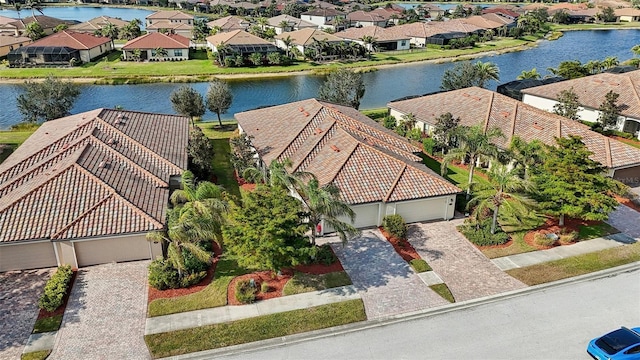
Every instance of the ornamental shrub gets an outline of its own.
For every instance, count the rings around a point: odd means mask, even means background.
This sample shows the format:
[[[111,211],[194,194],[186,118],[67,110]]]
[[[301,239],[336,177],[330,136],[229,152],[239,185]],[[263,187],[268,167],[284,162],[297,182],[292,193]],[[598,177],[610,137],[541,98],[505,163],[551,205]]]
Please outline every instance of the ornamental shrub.
[[[471,242],[479,246],[501,245],[509,241],[509,235],[506,233],[498,226],[495,234],[491,234],[491,220],[490,218],[477,223],[471,223],[465,224],[459,227],[460,232]]]
[[[236,282],[235,289],[235,296],[237,301],[244,304],[249,304],[254,302],[255,300],[257,290],[254,283],[248,279],[243,279]]]
[[[150,264],[149,269],[149,285],[156,289],[161,290],[179,288],[180,282],[178,271],[174,268],[164,259],[156,259]]]
[[[389,116],[385,116],[382,121],[382,125],[386,128],[392,130],[396,127],[397,123],[397,121],[394,116],[388,115]]]
[[[423,150],[427,153],[431,155],[433,155],[434,150],[435,146],[435,142],[433,138],[429,137],[430,138],[425,138],[422,143],[423,145]]]
[[[546,236],[549,234],[537,233],[534,236],[534,241],[537,245],[546,247],[555,245],[556,241],[559,239],[555,236]]]
[[[383,218],[382,226],[384,230],[392,236],[401,239],[406,239],[407,233],[407,226],[404,220],[401,215],[398,214],[394,215],[388,215]]]
[[[421,130],[417,128],[413,128],[406,133],[406,137],[411,140],[418,141],[420,141],[422,137],[422,132]]]
[[[420,273],[428,271],[431,271],[432,269],[425,260],[421,259],[413,259],[409,263],[416,273]]]
[[[210,264],[211,263],[202,261],[195,256],[189,251],[183,248],[182,254],[183,252],[184,263],[186,271],[191,274],[200,272],[205,271],[209,268]]]
[[[38,302],[39,307],[49,312],[52,312],[62,305],[64,297],[68,290],[73,273],[69,265],[65,265],[59,267],[55,274],[48,280],[44,288],[44,291]]]
[[[267,293],[271,291],[271,287],[269,286],[267,282],[263,282],[261,285],[261,292],[263,293]]]
[[[201,281],[207,276],[207,272],[205,271],[200,271],[202,272],[197,272],[185,274],[180,280],[180,287],[185,288],[197,284]]]
[[[337,259],[331,248],[329,244],[324,244],[324,245],[317,247],[316,260],[316,262],[321,263],[328,266],[329,265],[333,264]]]

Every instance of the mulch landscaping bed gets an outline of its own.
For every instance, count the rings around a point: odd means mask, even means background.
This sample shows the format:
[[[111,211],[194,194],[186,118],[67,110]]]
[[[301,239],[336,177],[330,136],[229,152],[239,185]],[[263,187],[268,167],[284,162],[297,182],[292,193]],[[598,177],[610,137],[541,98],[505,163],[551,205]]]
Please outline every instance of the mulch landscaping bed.
[[[507,242],[503,244],[492,245],[488,245],[482,246],[471,243],[477,248],[481,250],[489,249],[493,249],[506,248],[512,245],[514,241],[510,238]]]
[[[640,212],[640,205],[639,205],[631,200],[629,199],[618,196],[615,196],[616,200],[620,203],[639,212]]]
[[[63,315],[66,309],[67,304],[70,297],[71,291],[77,277],[77,270],[72,270],[72,276],[70,280],[69,287],[67,292],[64,296],[62,305],[52,312],[50,312],[44,309],[39,309],[37,320],[53,317],[59,315]]]
[[[405,239],[401,239],[394,237],[389,234],[380,226],[379,229],[383,235],[392,245],[395,251],[408,263],[412,260],[417,259],[421,259],[420,255],[417,252],[409,242]]]
[[[548,218],[543,225],[532,231],[529,231],[524,237],[524,241],[531,246],[542,250],[564,245],[571,245],[569,244],[561,244],[558,240],[553,246],[542,246],[537,244],[534,240],[535,235],[539,233],[544,235],[552,233],[560,234],[561,230],[568,233],[574,231],[578,232],[581,225],[589,226],[601,223],[598,221],[588,221],[577,219],[565,218],[565,226],[561,228],[558,224],[558,220],[554,218]]]
[[[173,289],[159,290],[149,286],[148,295],[148,304],[157,299],[177,297],[199,292],[208,286],[212,281],[215,271],[217,263],[222,253],[222,250],[215,241],[213,243],[213,247],[214,257],[211,265],[207,272],[207,276],[197,284],[186,288]]]

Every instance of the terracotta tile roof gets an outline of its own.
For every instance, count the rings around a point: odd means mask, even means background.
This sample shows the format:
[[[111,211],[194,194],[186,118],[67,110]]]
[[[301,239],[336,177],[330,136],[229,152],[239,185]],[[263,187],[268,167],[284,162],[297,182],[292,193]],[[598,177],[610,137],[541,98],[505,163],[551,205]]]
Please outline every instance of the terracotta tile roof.
[[[483,15],[484,14],[488,14],[492,13],[497,14],[502,14],[510,17],[517,18],[518,18],[520,14],[510,9],[500,8],[487,8],[482,10]]]
[[[46,122],[0,166],[0,242],[24,241],[40,239],[62,239],[144,232],[162,228],[165,219],[169,193],[168,184],[171,176],[179,175],[187,165],[188,118],[180,116],[98,109],[92,111]]]
[[[612,169],[640,165],[640,150],[597,133],[590,130],[588,126],[536,108],[492,91],[476,87],[452,91],[417,98],[388,103],[389,108],[393,109],[405,114],[410,113],[414,114],[418,120],[429,125],[435,125],[437,117],[444,113],[449,112],[456,117],[460,117],[462,125],[467,126],[482,125],[484,129],[499,127],[505,135],[506,139],[497,140],[496,144],[504,149],[515,135],[527,141],[537,139],[549,145],[555,145],[555,137],[565,137],[569,135],[577,135],[582,137],[584,142],[593,153],[592,159]]]
[[[207,42],[215,46],[216,46],[223,42],[227,45],[274,45],[266,40],[242,30],[235,30],[230,32],[223,32],[207,37]]]
[[[167,21],[157,21],[159,22],[154,22],[154,23],[147,26],[146,25],[146,29],[153,30],[159,30],[164,29],[176,31],[179,30],[189,30],[189,31],[193,29],[193,25],[183,23],[179,23]]]
[[[640,16],[640,9],[632,8],[618,8],[620,9],[615,9],[614,12],[616,16]]]
[[[128,24],[128,22],[120,19],[107,16],[100,16],[82,23],[70,26],[69,30],[75,31],[90,32],[101,29],[108,24],[112,24],[118,28],[122,28]]]
[[[421,150],[352,108],[309,99],[283,105],[239,113],[235,115],[241,128],[248,134],[254,137],[253,144],[266,164],[276,160],[290,159],[293,163],[293,170],[307,171],[316,175],[321,184],[334,183],[338,186],[345,201],[354,204],[382,201],[399,201],[452,194],[461,191],[420,163],[422,159],[414,154]]]
[[[279,27],[282,21],[286,21],[290,26],[298,29],[307,27],[312,28],[317,28],[317,25],[312,23],[286,14],[282,14],[268,19],[268,25],[275,27]]]
[[[194,19],[194,16],[184,13],[180,11],[159,11],[146,16],[146,19],[160,19],[160,20],[164,19],[171,20],[171,19],[178,20],[185,20]]]
[[[21,36],[15,37],[17,36],[1,35],[0,36],[0,47],[11,46],[9,45],[19,44],[32,41],[29,39],[31,38]]]
[[[335,35],[330,34],[315,28],[305,28],[296,31],[283,33],[276,36],[276,39],[284,39],[290,36],[292,40],[292,44],[305,46],[310,44],[317,40],[325,40],[328,42],[339,42],[343,41],[343,39]]]
[[[578,100],[583,107],[594,109],[598,109],[605,99],[605,95],[610,91],[620,94],[617,104],[622,106],[621,115],[638,119],[640,119],[640,70],[617,74],[609,73],[605,73],[569,80],[563,81],[556,83],[524,89],[522,93],[544,98],[556,100],[559,93],[564,90],[568,90],[573,87],[573,91],[578,95]]]
[[[380,14],[371,12],[367,12],[360,10],[347,14],[347,19],[351,21],[377,22],[386,21],[390,18],[390,14],[386,17]]]
[[[155,33],[148,33],[127,42],[122,48],[123,50],[144,49],[153,49],[161,47],[165,49],[188,49],[190,44],[190,40],[183,36],[176,34],[166,34],[154,32]]]
[[[44,46],[48,46],[67,47],[80,50],[82,49],[87,50],[92,49],[101,45],[106,44],[112,41],[110,38],[106,37],[95,36],[91,34],[69,31],[65,30],[50,35],[36,41],[28,45],[29,47]]]
[[[359,28],[349,28],[343,31],[338,32],[334,35],[344,39],[355,40],[359,40],[366,36],[372,36],[378,42],[406,40],[410,39],[410,36],[402,34],[387,28],[383,28],[373,25],[375,26],[366,26]]]
[[[501,27],[507,25],[514,23],[514,20],[506,18],[496,14],[486,14],[478,16],[470,16],[461,20],[467,23],[484,29],[496,29]]]
[[[342,16],[346,14],[342,12],[335,9],[329,8],[316,8],[303,13],[301,14],[304,15],[323,17]]]
[[[0,25],[11,23],[16,21],[17,19],[1,16],[0,17]]]
[[[227,16],[225,17],[208,22],[207,24],[210,28],[219,27],[222,31],[245,30],[250,27],[251,23],[243,18],[236,16]]]
[[[18,29],[25,29],[27,25],[31,23],[36,21],[40,24],[43,29],[52,29],[61,24],[66,24],[70,25],[75,23],[73,21],[69,21],[43,15],[36,15],[35,18],[33,16],[29,16],[18,20],[14,20],[13,22],[5,24],[6,25],[11,25]]]

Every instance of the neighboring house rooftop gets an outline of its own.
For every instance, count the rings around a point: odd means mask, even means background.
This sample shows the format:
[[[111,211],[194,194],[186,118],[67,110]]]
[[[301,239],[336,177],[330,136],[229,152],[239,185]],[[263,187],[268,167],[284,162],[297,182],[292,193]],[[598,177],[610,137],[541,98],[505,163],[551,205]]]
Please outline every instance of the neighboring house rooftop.
[[[286,14],[282,14],[268,19],[268,25],[275,27],[280,27],[280,24],[284,21],[288,23],[288,26],[296,28],[303,28],[307,27],[316,29],[317,25],[307,21]]]
[[[268,164],[275,160],[281,161],[288,159],[293,163],[292,171],[305,171],[315,174],[321,185],[332,183],[339,187],[344,200],[351,204],[358,204],[382,201],[393,202],[459,193],[459,189],[426,167],[414,153],[419,153],[420,149],[352,108],[319,101],[314,98],[292,103],[239,113],[235,117],[244,132],[253,137],[252,143],[264,162]]]
[[[217,46],[222,43],[229,46],[238,45],[269,45],[274,46],[271,42],[254,35],[242,30],[233,30],[235,31],[218,33],[218,34],[207,37],[207,41],[215,46]]]
[[[325,17],[343,16],[346,14],[345,13],[332,8],[318,8],[305,12],[303,12],[302,15]]]
[[[25,29],[27,25],[33,22],[38,22],[43,29],[52,29],[59,25],[64,24],[70,25],[78,22],[63,20],[56,18],[43,15],[36,15],[35,18],[33,16],[29,16],[22,19],[16,20],[13,21],[0,26],[10,26],[19,30]]]
[[[618,16],[640,16],[640,9],[632,8],[619,8],[614,10],[615,15]]]
[[[0,25],[2,25],[14,22],[18,19],[8,17],[0,16]]]
[[[448,112],[461,119],[460,125],[468,126],[481,125],[485,130],[496,127],[501,129],[506,138],[494,140],[497,146],[506,149],[515,135],[526,141],[537,139],[548,145],[555,145],[555,137],[565,137],[569,135],[574,135],[582,137],[583,141],[593,154],[592,158],[607,167],[613,169],[627,167],[640,164],[640,150],[592,131],[588,126],[552,113],[547,112],[495,92],[477,87],[473,87],[388,103],[388,107],[403,113],[411,113],[416,116],[417,120],[433,126],[437,122],[436,117]]]
[[[9,46],[26,42],[31,42],[30,38],[21,36],[18,36],[0,35],[0,48],[2,47]]]
[[[343,31],[336,33],[335,36],[345,39],[354,40],[360,40],[366,36],[370,36],[374,38],[376,42],[386,42],[391,41],[406,40],[410,39],[410,36],[392,30],[388,30],[388,28],[383,28],[376,26],[367,26],[359,28],[349,28]]]
[[[146,19],[159,20],[185,20],[194,19],[195,16],[184,13],[180,11],[159,11],[154,13],[147,16]]]
[[[361,10],[355,11],[347,14],[347,19],[351,21],[364,22],[378,22],[387,21],[390,17],[390,15],[385,17],[380,14],[371,12],[365,12]]]
[[[151,30],[157,30],[166,29],[172,31],[185,30],[190,31],[193,29],[193,25],[188,24],[184,23],[180,23],[167,21],[157,21],[150,25],[146,26],[146,29]]]
[[[319,41],[323,40],[329,42],[339,42],[343,41],[343,39],[335,35],[330,34],[315,28],[307,28],[291,32],[287,32],[277,35],[275,39],[284,39],[290,37],[292,41],[292,44],[297,45],[305,46],[309,45],[315,41]]]
[[[176,34],[148,33],[129,41],[121,48],[125,50],[142,49],[154,49],[158,48],[171,49],[185,49],[189,48],[190,40],[183,36]]]
[[[513,18],[517,18],[521,15],[520,14],[510,9],[502,8],[487,8],[482,10],[482,14],[492,14],[490,13],[502,15]]]
[[[514,21],[504,17],[494,14],[487,14],[481,15],[471,16],[463,19],[464,22],[484,29],[496,29],[506,25],[512,24]]]
[[[26,46],[29,47],[41,47],[45,46],[64,47],[81,50],[88,50],[104,44],[110,43],[113,39],[106,37],[96,36],[92,34],[76,32],[64,30],[50,35],[36,41]]]
[[[230,31],[239,30],[245,30],[251,26],[250,22],[240,17],[236,16],[227,16],[225,17],[208,22],[207,25],[211,28],[217,27],[226,32]]]
[[[183,116],[167,115],[105,109],[91,111],[46,122],[0,165],[0,242],[16,242],[45,239],[58,240],[146,232],[163,228],[168,204],[170,177],[180,175],[187,166],[188,118]]]
[[[533,87],[522,90],[522,93],[549,99],[557,100],[558,95],[561,91],[571,89],[575,92],[581,105],[593,109],[598,109],[605,99],[605,96],[610,90],[620,95],[616,103],[621,107],[620,115],[640,119],[640,70],[634,71],[616,74],[614,73],[603,73],[541,86]]]
[[[100,16],[82,23],[70,26],[69,30],[75,31],[92,32],[98,30],[100,30],[107,25],[111,24],[119,28],[126,26],[128,22],[120,19],[106,16]]]

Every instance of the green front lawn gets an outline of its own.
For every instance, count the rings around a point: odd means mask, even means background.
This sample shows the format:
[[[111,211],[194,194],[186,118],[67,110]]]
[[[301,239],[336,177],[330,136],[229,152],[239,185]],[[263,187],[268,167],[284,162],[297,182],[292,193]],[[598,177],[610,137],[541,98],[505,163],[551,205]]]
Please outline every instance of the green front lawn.
[[[469,177],[469,173],[467,170],[451,165],[447,166],[447,174],[443,177],[453,184],[461,188],[462,189],[466,189]],[[441,174],[441,163],[437,160],[425,154],[422,154],[424,164],[432,170],[438,174]],[[475,170],[473,180],[474,178],[474,183],[478,183],[489,184],[488,180],[478,175],[478,171]]]
[[[322,290],[344,286],[351,285],[352,283],[346,272],[342,271],[318,275],[296,272],[292,278],[285,285],[283,289],[283,295],[293,295],[302,293]]]
[[[625,245],[592,253],[567,258],[522,268],[518,268],[506,271],[510,275],[526,284],[531,286],[577,276],[602,270],[638,261],[640,261],[640,241],[630,245]]]
[[[40,350],[42,351],[38,351],[27,353],[21,354],[21,360],[43,360],[47,358],[51,352],[51,350]]]
[[[62,314],[51,317],[43,318],[37,320],[34,326],[32,333],[41,333],[55,331],[59,330],[63,317],[63,315]]]
[[[175,331],[144,336],[146,343],[153,357],[157,358],[171,356],[224,347],[305,332],[347,324],[367,320],[362,300],[350,300],[321,306],[267,315],[220,324],[209,325],[191,329]]]
[[[442,283],[443,284],[435,284],[428,287],[431,288],[431,289],[443,298],[451,303],[452,303],[456,302],[452,294],[446,284]]]
[[[217,121],[213,122],[199,123],[197,125],[201,128],[206,136],[210,138],[214,148],[213,171],[217,178],[217,183],[220,185],[231,195],[238,198],[240,197],[240,190],[237,182],[234,176],[234,170],[230,160],[230,152],[231,152],[229,140],[237,130],[237,123],[234,121],[225,121],[222,128],[220,128]]]
[[[0,146],[0,163],[1,163],[23,143],[37,128],[32,129],[34,130],[14,131],[0,131],[0,145],[8,145],[6,146]]]
[[[157,299],[148,304],[148,316],[152,317],[202,309],[223,306],[227,305],[227,289],[229,284],[234,277],[246,274],[248,271],[239,267],[235,261],[227,258],[223,253],[217,264],[212,282],[204,290],[191,294],[173,298]]]
[[[620,231],[610,225],[606,223],[602,222],[602,223],[587,226],[583,225],[579,227],[578,234],[578,240],[587,240],[602,237],[613,234],[619,233]]]

